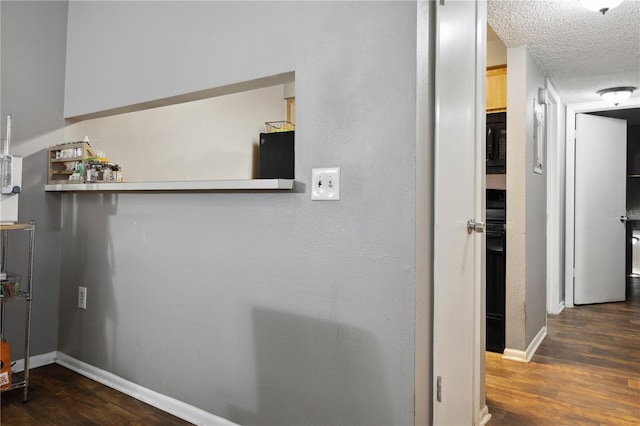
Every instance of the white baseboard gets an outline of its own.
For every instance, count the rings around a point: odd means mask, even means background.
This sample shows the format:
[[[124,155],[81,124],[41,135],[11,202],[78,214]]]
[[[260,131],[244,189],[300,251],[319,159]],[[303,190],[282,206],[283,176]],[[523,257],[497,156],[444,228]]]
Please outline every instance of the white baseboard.
[[[527,362],[529,362],[546,336],[547,334],[547,328],[545,324],[540,330],[529,345],[526,351],[527,355]]]
[[[521,362],[530,362],[530,361],[547,334],[547,328],[545,324],[534,338],[525,351],[514,349],[509,348],[505,349],[502,357],[503,359]]]
[[[37,355],[29,357],[29,369],[31,369],[54,363],[57,355],[57,351],[53,351],[48,353]],[[13,365],[11,369],[14,372],[22,372],[24,369],[24,357],[23,359],[19,359],[11,362]]]
[[[61,352],[57,352],[56,362],[61,365],[100,383],[117,390],[180,418],[197,425],[239,426],[237,424],[208,412],[183,402],[171,397],[166,396],[154,391],[136,384],[111,373],[78,360],[67,355]]]
[[[492,416],[489,412],[489,408],[486,404],[480,412],[479,417],[479,421],[478,426],[484,426],[488,423]]]
[[[556,309],[548,310],[547,313],[549,315],[558,315],[562,312],[565,307],[564,301],[562,301],[558,303],[557,307],[554,308]]]
[[[528,362],[527,360],[527,356],[525,351],[514,349],[509,348],[505,348],[504,352],[503,353],[502,359],[521,362]]]

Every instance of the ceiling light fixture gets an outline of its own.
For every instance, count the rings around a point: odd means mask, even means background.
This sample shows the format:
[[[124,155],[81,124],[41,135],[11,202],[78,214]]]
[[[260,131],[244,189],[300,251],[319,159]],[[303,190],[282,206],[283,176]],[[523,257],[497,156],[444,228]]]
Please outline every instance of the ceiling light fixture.
[[[614,104],[616,106],[621,102],[629,98],[632,93],[638,88],[636,87],[614,87],[601,90],[597,92],[606,102]]]
[[[623,0],[578,0],[583,6],[589,10],[599,12],[603,14],[603,15],[608,11],[618,6]]]

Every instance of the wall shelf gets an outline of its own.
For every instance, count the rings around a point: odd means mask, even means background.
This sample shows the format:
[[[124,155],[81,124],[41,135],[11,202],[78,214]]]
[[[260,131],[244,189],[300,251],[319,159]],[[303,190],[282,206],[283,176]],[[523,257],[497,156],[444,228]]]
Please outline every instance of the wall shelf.
[[[294,179],[245,179],[243,180],[218,180],[196,181],[152,182],[127,182],[115,183],[111,182],[99,183],[70,183],[45,185],[44,189],[48,192],[120,192],[138,191],[181,192],[206,191],[235,191],[268,190],[290,190],[294,188]]]

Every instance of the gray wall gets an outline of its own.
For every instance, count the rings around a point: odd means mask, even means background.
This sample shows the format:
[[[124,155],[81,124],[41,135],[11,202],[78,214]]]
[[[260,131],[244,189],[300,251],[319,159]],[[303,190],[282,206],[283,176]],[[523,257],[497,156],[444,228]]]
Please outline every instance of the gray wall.
[[[71,194],[62,195],[62,253],[59,348],[64,353],[139,384],[243,424],[381,424],[407,425],[413,423],[414,353],[416,93],[416,2],[293,2],[289,3],[201,2],[71,2],[69,20],[65,115],[74,116],[291,71],[296,72],[296,191],[283,193]],[[342,201],[311,203],[309,189],[311,167],[341,166]],[[76,309],[77,285],[88,286],[87,311]]]
[[[527,91],[525,116],[527,121],[526,132],[527,158],[526,179],[526,319],[525,343],[527,347],[546,324],[546,245],[547,189],[546,180],[548,172],[548,163],[544,163],[542,174],[533,173],[533,163],[534,143],[533,139],[534,115],[533,103],[538,97],[538,88],[545,88],[545,76],[527,50],[526,61],[526,91]],[[543,162],[546,157],[546,151],[543,155]]]
[[[509,113],[507,118],[508,140],[507,162],[509,166],[507,177],[507,250],[506,287],[506,348],[525,351],[533,339],[546,324],[546,171],[541,175],[533,173],[533,99],[538,97],[537,89],[545,87],[544,75],[537,66],[526,47],[508,48],[508,107]]]
[[[13,118],[12,135],[12,154],[24,156],[23,173],[23,191],[20,197],[19,222],[27,222],[33,218],[37,223],[33,285],[34,289],[31,356],[46,353],[57,350],[60,255],[60,197],[46,194],[43,189],[46,180],[47,160],[46,147],[62,142],[64,125],[63,114],[67,10],[67,2],[20,2],[2,1],[0,5],[1,13],[1,86],[2,136],[6,135],[6,115],[11,114]],[[18,303],[7,305],[7,338],[12,344],[12,359],[23,358],[24,305]],[[27,239],[19,233],[11,232],[8,266],[12,271],[15,267],[26,279],[25,268],[27,261]]]

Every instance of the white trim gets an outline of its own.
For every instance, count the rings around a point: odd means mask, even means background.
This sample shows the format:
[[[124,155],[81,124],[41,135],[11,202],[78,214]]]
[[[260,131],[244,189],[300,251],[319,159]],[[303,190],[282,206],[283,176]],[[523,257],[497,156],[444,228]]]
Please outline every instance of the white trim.
[[[416,160],[415,164],[416,184],[416,208],[415,221],[416,240],[415,251],[416,259],[431,259],[433,255],[433,193],[433,136],[434,109],[433,100],[434,80],[433,76],[434,26],[434,3],[425,1],[418,1],[416,7],[417,11],[416,80]],[[431,373],[432,357],[432,312],[433,264],[428,261],[416,262],[415,277],[415,323],[414,394],[414,425],[429,425],[432,413],[432,397],[431,393],[432,383]]]
[[[475,206],[474,217],[478,218],[486,224],[486,93],[487,23],[487,2],[477,2],[476,11],[476,68],[475,77],[476,81],[475,140],[475,198]],[[474,420],[474,425],[481,425],[488,420],[488,408],[486,404],[486,361],[485,357],[486,341],[486,280],[485,276],[486,258],[486,238],[483,233],[481,238],[475,238],[474,278],[474,290],[473,305],[474,309],[473,322],[473,334],[474,338],[473,353],[473,391],[472,396],[473,410],[477,416]]]
[[[154,391],[136,384],[99,368],[93,366],[69,356],[61,352],[57,352],[56,362],[61,365],[89,378],[162,410],[194,424],[199,425],[239,426],[237,424],[171,397],[166,396]]]
[[[619,109],[637,108],[640,107],[640,97],[634,97],[622,102],[616,107],[611,106],[602,101],[585,103],[571,104],[567,105],[566,118],[566,181],[565,252],[565,306],[570,308],[574,307],[574,256],[575,240],[574,236],[575,200],[574,190],[575,186],[575,122],[576,114],[581,113]]]
[[[58,354],[56,350],[51,352],[37,355],[29,357],[29,370],[54,363]],[[22,372],[24,369],[24,358],[13,361],[16,363],[12,366],[11,370],[14,372]]]
[[[478,416],[479,419],[478,426],[483,426],[487,425],[492,416],[489,411],[489,409],[487,405],[485,405],[481,411],[480,409],[480,412]]]
[[[565,200],[562,194],[564,187],[564,179],[566,163],[562,161],[565,148],[565,138],[562,130],[565,124],[563,105],[558,94],[548,76],[545,80],[546,100],[546,119],[547,157],[546,161],[547,167],[547,270],[547,304],[546,309],[548,314],[558,314],[558,305],[563,302],[560,289],[563,278],[561,275],[563,243],[561,233],[563,220],[560,216]]]
[[[228,190],[232,191],[255,190],[290,190],[294,188],[294,179],[243,179],[239,180],[213,180],[191,181],[143,182],[103,183],[90,183],[82,184],[78,183],[52,184],[44,185],[45,191],[50,192],[92,191],[105,192],[144,191],[220,191]]]
[[[522,362],[530,362],[533,356],[544,339],[547,334],[547,328],[545,324],[534,338],[525,351],[514,349],[506,348],[503,353],[502,359],[515,361]]]
[[[565,157],[566,165],[565,188],[565,299],[565,306],[572,308],[574,299],[573,295],[574,291],[574,249],[575,245],[574,230],[574,222],[575,200],[574,187],[575,175],[575,111],[569,106],[567,106],[566,117],[566,153]]]
[[[528,362],[526,354],[526,352],[521,350],[506,348],[503,353],[502,359],[507,360],[522,362]]]
[[[545,324],[540,330],[529,345],[526,350],[527,356],[527,363],[531,360],[533,356],[544,339],[547,335],[547,328]]]

